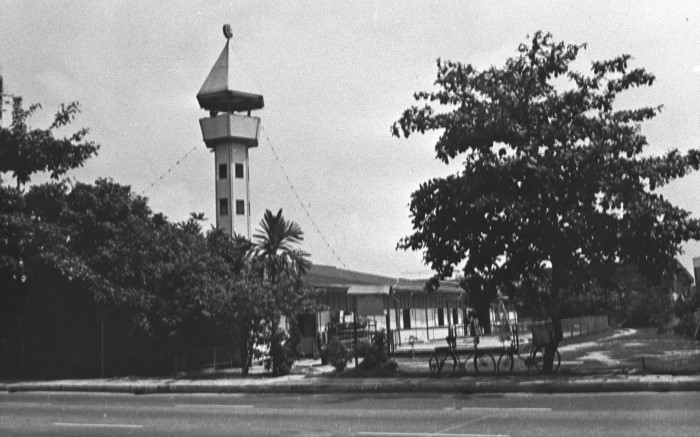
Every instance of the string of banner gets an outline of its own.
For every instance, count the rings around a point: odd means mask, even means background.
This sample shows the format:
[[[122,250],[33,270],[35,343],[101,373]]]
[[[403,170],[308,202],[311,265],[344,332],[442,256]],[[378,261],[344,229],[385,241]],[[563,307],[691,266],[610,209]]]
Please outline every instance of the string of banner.
[[[315,230],[321,238],[323,242],[343,268],[350,270],[346,264],[341,258],[329,242],[312,216],[292,182],[266,130],[262,126],[261,129],[273,155],[278,164],[287,183],[289,188],[299,203],[299,204]],[[195,146],[189,150],[163,173],[158,177],[145,189],[140,193],[143,195],[157,184],[166,178],[172,171],[186,160],[199,146]]]
[[[320,229],[310,212],[302,200],[301,197],[292,183],[290,178],[265,129],[261,127],[264,137],[269,145],[274,157],[281,169],[289,188],[292,192],[317,233],[321,238],[323,242],[343,268],[350,270],[348,266],[343,261]],[[176,167],[182,163],[198,146],[196,146],[191,149],[181,158],[147,188],[144,192],[151,188],[169,174]],[[232,46],[235,52],[240,51],[234,39],[232,39]],[[252,74],[252,80],[259,86],[258,78]],[[355,274],[351,272],[351,274],[356,280]]]

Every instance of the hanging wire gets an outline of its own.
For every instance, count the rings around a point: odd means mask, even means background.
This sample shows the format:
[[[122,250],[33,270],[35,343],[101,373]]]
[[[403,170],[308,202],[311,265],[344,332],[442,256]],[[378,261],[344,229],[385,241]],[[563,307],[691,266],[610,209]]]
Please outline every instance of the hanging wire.
[[[166,171],[157,178],[145,189],[141,193],[142,196],[159,182],[163,180],[169,173],[183,162],[192,152],[196,150],[199,146],[195,146],[192,148],[180,158]]]
[[[349,271],[355,279],[359,280],[346,264],[343,261],[328,241],[311,215],[291,181],[289,176],[280,159],[264,127],[260,127],[266,140],[269,145],[274,157],[279,165],[290,189],[298,201],[303,210],[316,231],[322,240],[342,267]]]
[[[298,192],[292,183],[290,178],[286,170],[283,165],[281,160],[275,149],[273,144],[263,125],[261,127],[264,137],[269,145],[275,159],[279,165],[290,189],[296,198],[307,217],[315,230],[321,238],[323,242],[343,268],[349,271],[349,272],[356,280],[361,281],[350,268],[346,265],[325,236],[311,215],[308,209],[302,200]],[[259,81],[257,76],[248,74],[247,75],[244,66],[240,66],[244,74],[254,82],[258,89],[263,89]],[[235,54],[243,52],[233,38],[230,42]]]
[[[274,157],[279,165],[290,189],[298,201],[301,207],[311,223],[314,229],[321,238],[324,243],[343,268],[347,270],[356,280],[361,281],[341,258],[329,242],[311,215],[291,181],[291,180],[278,155],[270,138],[263,126],[260,126],[266,140],[269,145]],[[174,163],[170,168],[151,183],[147,188],[142,191],[142,196],[154,186],[165,178],[171,171],[182,163],[198,146],[195,146]],[[234,51],[238,51],[238,47],[234,46]],[[255,79],[257,84],[257,78],[253,78]]]

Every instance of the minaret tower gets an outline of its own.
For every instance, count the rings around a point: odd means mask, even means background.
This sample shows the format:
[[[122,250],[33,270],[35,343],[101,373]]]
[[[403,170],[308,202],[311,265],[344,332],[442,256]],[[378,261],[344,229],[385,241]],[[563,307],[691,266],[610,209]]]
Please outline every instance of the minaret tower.
[[[224,229],[227,233],[240,235],[250,239],[251,235],[248,151],[249,147],[257,147],[260,127],[260,118],[251,116],[249,111],[264,108],[263,95],[234,90],[230,64],[230,40],[232,36],[231,27],[227,24],[223,28],[226,41],[224,48],[198,93],[197,98],[201,108],[210,111],[210,117],[199,119],[205,145],[214,151],[215,159],[216,223],[218,228]]]

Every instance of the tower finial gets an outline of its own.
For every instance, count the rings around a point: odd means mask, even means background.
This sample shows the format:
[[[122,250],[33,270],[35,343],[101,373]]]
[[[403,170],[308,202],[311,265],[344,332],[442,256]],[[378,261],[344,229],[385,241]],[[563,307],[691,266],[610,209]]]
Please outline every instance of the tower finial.
[[[224,24],[223,28],[223,32],[225,37],[227,40],[231,39],[233,35],[232,31],[231,26],[230,24]]]

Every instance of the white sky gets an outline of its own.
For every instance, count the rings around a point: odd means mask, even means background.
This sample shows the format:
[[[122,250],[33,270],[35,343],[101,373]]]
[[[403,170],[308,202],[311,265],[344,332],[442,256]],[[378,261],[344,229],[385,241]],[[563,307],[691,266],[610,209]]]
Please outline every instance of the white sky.
[[[111,177],[148,197],[153,211],[165,213],[171,220],[185,220],[193,210],[213,219],[215,206],[213,157],[202,142],[198,119],[207,115],[198,105],[195,96],[225,43],[221,30],[223,23],[232,24],[236,68],[241,69],[241,89],[263,93],[266,107],[254,114],[262,118],[263,132],[259,147],[250,152],[252,220],[254,230],[265,209],[283,208],[285,216],[300,223],[306,234],[303,248],[312,254],[312,261],[392,276],[412,277],[429,275],[420,254],[394,250],[398,239],[412,232],[407,207],[410,195],[423,181],[455,171],[434,160],[435,134],[398,140],[390,135],[390,126],[413,101],[413,92],[430,88],[436,76],[435,60],[439,57],[469,63],[479,68],[502,64],[526,38],[540,28],[569,43],[590,43],[580,65],[586,69],[591,61],[628,53],[634,56],[633,66],[643,66],[658,77],[653,87],[632,92],[619,103],[626,106],[666,105],[660,116],[644,125],[651,153],[700,147],[700,2],[518,2],[294,1],[278,2],[194,1],[153,2],[4,0],[0,6],[0,62],[6,91],[23,96],[27,104],[40,101],[45,109],[31,123],[44,127],[61,102],[80,101],[83,111],[72,127],[90,127],[89,138],[103,145],[99,155],[70,176],[89,183],[100,177]],[[678,205],[700,215],[697,197],[700,175],[694,173],[664,189],[663,193]],[[268,137],[315,222],[340,259],[327,247],[292,193],[264,135]],[[692,242],[679,260],[692,272],[692,256],[700,256],[700,244]],[[197,149],[150,189],[151,185],[195,145]]]

